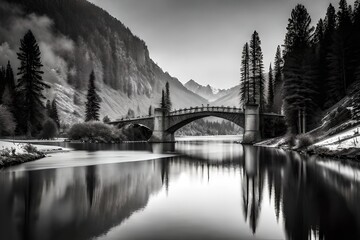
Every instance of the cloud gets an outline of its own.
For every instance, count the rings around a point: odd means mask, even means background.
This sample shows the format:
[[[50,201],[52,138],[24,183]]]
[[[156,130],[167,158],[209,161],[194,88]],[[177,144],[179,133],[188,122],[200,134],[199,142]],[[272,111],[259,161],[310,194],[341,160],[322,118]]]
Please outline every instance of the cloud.
[[[66,37],[53,31],[53,21],[46,16],[39,16],[33,13],[33,14],[26,15],[16,6],[0,1],[0,19],[2,23],[0,26],[0,65],[5,65],[9,59],[10,60],[15,70],[20,64],[17,59],[16,54],[20,45],[20,40],[28,30],[31,30],[34,34],[38,42],[42,54],[41,58],[44,66],[43,70],[45,71],[44,79],[50,82],[57,81],[60,79],[67,80],[68,66],[63,56],[66,54],[71,54],[74,49],[74,42]]]

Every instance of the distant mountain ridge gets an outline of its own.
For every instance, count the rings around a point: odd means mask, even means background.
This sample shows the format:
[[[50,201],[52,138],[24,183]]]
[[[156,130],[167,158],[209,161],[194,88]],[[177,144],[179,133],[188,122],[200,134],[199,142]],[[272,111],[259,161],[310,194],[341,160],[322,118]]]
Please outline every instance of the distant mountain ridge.
[[[204,86],[191,79],[186,83],[184,85],[187,89],[193,92],[206,99],[210,102],[213,102],[227,94],[227,90],[222,89],[218,89],[214,88],[208,84],[209,85]]]
[[[239,89],[240,91],[239,86],[236,86],[229,89],[218,89],[214,88],[208,84],[208,85],[204,86],[191,79],[184,85],[187,89],[195,93],[209,101],[210,106],[240,106]]]

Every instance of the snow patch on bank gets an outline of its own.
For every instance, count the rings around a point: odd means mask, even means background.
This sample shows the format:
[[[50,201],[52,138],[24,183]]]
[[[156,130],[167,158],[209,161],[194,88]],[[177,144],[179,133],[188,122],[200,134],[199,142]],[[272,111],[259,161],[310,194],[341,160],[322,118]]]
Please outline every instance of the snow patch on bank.
[[[15,154],[18,155],[23,154],[27,154],[27,151],[25,151],[24,146],[30,141],[23,142],[19,142],[11,140],[9,141],[0,141],[0,151],[3,150],[8,149],[10,150],[15,149]],[[44,145],[32,144],[37,150],[41,152],[47,154],[47,153],[64,152],[72,150],[70,149],[64,148],[57,146]]]
[[[352,128],[339,133],[329,137],[319,142],[314,144],[315,145],[313,146],[326,148],[330,150],[346,149],[351,148],[360,148],[360,136],[359,132],[360,130],[360,126],[359,126]]]

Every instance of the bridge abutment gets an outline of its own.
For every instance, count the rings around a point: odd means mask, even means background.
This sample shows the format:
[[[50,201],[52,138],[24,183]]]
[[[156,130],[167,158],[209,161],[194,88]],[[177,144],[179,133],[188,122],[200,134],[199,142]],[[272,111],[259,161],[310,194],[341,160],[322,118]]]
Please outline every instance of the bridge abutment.
[[[152,142],[174,142],[175,140],[174,133],[169,133],[165,130],[168,128],[168,121],[167,110],[163,108],[156,108],[154,111],[154,127],[152,136],[149,141]]]
[[[255,104],[249,104],[245,105],[245,110],[244,115],[245,119],[243,140],[242,144],[252,144],[257,142],[261,140],[260,127],[260,122],[259,105]]]

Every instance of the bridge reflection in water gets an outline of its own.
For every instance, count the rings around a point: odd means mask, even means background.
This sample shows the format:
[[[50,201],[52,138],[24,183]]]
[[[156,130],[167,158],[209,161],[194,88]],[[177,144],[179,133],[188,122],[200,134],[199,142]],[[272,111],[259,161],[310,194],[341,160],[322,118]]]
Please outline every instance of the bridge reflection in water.
[[[334,170],[333,162],[325,161],[318,163],[294,153],[233,144],[203,143],[190,143],[184,142],[176,144],[176,150],[181,156],[164,159],[136,162],[34,171],[0,172],[1,193],[0,198],[0,239],[88,239],[92,238],[127,239],[232,239],[236,238],[295,239],[307,239],[310,235],[314,239],[360,239],[360,217],[360,179],[354,176],[348,177]],[[162,146],[158,145],[153,148],[160,151]]]

